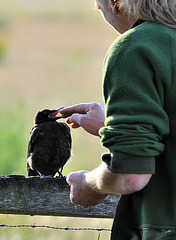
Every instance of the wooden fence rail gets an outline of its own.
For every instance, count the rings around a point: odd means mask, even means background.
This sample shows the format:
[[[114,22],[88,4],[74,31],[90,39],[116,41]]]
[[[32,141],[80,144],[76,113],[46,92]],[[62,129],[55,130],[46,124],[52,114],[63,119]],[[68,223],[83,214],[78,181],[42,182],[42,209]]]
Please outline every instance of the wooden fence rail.
[[[84,209],[79,206],[75,206],[70,202],[69,193],[69,186],[64,179],[58,178],[48,178],[30,177],[26,177],[22,175],[9,175],[7,176],[0,176],[0,214],[11,214],[34,215],[41,215],[79,217],[104,218],[113,218],[116,207],[119,200],[120,196],[111,194],[101,203],[96,206]]]

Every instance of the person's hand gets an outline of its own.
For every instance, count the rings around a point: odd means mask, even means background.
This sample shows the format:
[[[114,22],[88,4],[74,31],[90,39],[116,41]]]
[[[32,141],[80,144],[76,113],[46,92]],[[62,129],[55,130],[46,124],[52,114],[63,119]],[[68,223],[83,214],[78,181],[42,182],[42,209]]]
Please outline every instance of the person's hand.
[[[71,202],[75,205],[79,205],[84,208],[91,207],[89,206],[94,206],[101,202],[106,198],[108,194],[101,194],[94,190],[90,184],[86,182],[86,174],[89,172],[85,171],[80,171],[76,172],[73,172],[69,174],[67,178],[67,182],[70,186],[71,187],[70,192],[70,198]]]
[[[68,107],[66,107],[60,110],[60,112],[63,116],[64,117],[68,117],[67,122],[68,124],[72,124],[71,127],[73,128],[77,128],[81,126],[84,129],[89,133],[94,135],[99,136],[99,129],[104,126],[105,116],[104,107],[102,104],[94,103],[86,103],[82,104],[79,104]]]

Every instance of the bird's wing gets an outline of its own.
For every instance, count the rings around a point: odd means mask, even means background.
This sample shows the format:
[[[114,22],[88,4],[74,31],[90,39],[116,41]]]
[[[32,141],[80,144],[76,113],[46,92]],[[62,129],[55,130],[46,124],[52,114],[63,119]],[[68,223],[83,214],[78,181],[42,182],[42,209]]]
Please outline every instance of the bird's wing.
[[[29,142],[28,147],[28,151],[27,158],[30,156],[34,149],[34,148],[37,144],[39,140],[40,136],[40,133],[39,128],[37,125],[35,126],[31,129]]]

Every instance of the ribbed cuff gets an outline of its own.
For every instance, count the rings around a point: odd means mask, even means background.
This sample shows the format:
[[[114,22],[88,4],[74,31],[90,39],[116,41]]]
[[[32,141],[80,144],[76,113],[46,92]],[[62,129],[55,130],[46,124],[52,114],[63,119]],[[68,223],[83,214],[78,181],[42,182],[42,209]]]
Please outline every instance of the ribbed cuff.
[[[125,174],[154,174],[155,172],[155,157],[151,157],[137,156],[119,152],[113,151],[114,152],[103,154],[102,156],[102,160],[106,163],[108,168],[111,172]]]

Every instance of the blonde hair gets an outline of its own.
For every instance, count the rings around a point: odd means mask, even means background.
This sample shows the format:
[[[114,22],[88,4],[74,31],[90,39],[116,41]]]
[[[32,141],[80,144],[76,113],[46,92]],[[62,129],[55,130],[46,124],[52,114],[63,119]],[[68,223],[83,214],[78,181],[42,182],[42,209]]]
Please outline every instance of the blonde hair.
[[[120,0],[120,6],[123,11],[127,14],[133,15],[135,18],[150,21],[158,22],[173,28],[176,28],[176,0]]]

